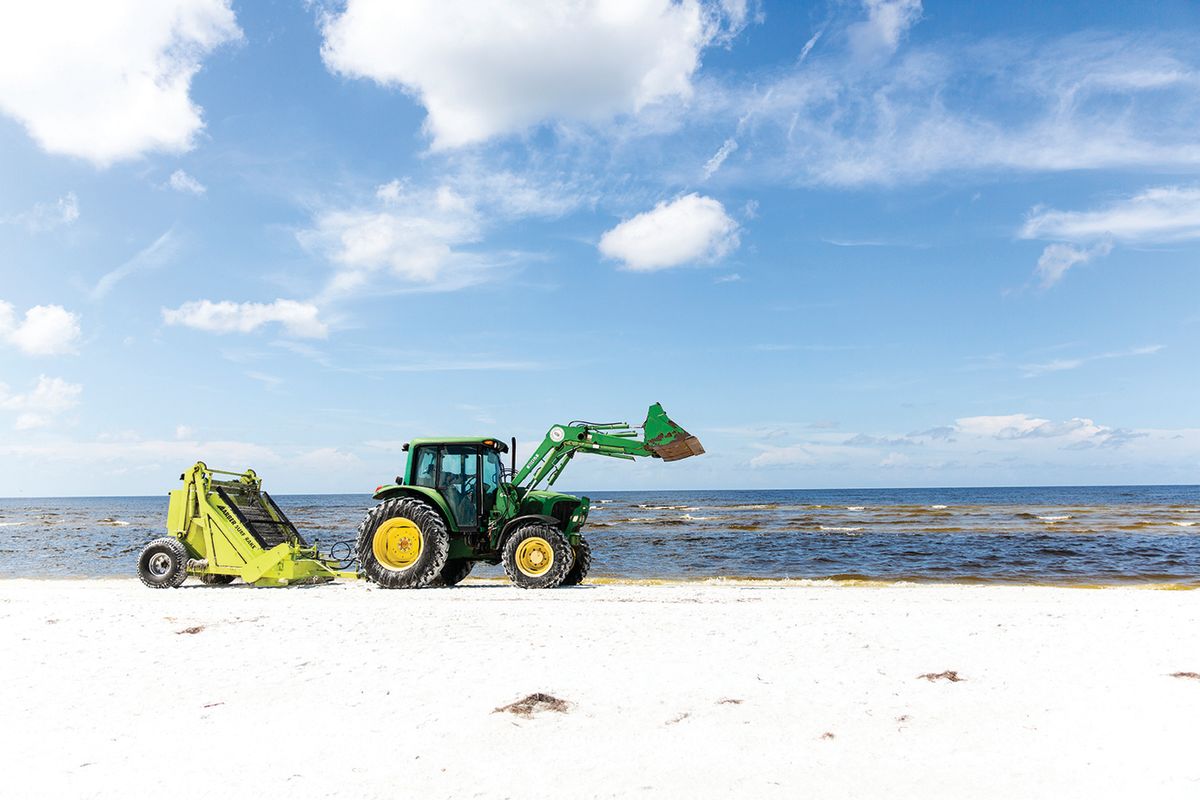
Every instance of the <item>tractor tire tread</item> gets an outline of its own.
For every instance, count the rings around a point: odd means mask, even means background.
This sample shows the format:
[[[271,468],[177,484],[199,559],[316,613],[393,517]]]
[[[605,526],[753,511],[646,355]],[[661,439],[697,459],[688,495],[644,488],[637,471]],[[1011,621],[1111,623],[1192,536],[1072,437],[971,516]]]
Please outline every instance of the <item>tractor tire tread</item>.
[[[183,584],[187,577],[187,568],[189,557],[186,547],[179,539],[172,537],[162,537],[146,544],[139,555],[137,573],[142,583],[148,587],[157,589],[172,588],[177,588]],[[156,581],[149,575],[146,563],[152,552],[160,549],[166,550],[170,555],[174,563],[174,569],[164,580]]]
[[[383,501],[370,510],[358,527],[357,551],[361,570],[369,580],[382,588],[395,589],[414,589],[429,586],[438,578],[447,563],[450,537],[445,523],[438,511],[429,502],[413,497],[400,497]],[[386,520],[401,516],[414,522],[422,533],[423,551],[415,564],[404,570],[392,570],[380,564],[374,555],[372,537],[379,525]]]
[[[591,548],[582,534],[579,538],[579,544],[574,547],[574,564],[561,585],[566,586],[580,585],[586,578],[590,570],[592,559]]]
[[[506,573],[512,583],[522,589],[538,589],[555,588],[563,583],[574,564],[574,554],[573,549],[561,530],[544,523],[533,522],[522,525],[510,534],[504,544],[502,562]],[[551,570],[543,575],[535,577],[526,576],[516,565],[516,551],[521,541],[534,536],[541,537],[551,544],[554,559]]]
[[[455,558],[447,560],[446,564],[439,575],[428,585],[432,588],[448,588],[456,586],[469,575],[476,563],[468,559]]]

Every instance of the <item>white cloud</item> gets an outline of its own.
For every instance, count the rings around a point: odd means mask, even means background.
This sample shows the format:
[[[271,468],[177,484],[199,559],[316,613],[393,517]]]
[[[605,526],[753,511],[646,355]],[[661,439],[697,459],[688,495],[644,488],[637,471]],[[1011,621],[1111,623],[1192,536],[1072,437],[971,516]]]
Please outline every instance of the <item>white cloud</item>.
[[[452,148],[519,131],[540,123],[562,119],[596,121],[631,113],[665,98],[689,97],[703,47],[724,39],[746,22],[745,3],[724,3],[724,7],[695,0],[647,0],[631,4],[596,0],[412,0],[403,4],[382,0],[349,0],[344,10],[324,17],[322,56],[330,71],[401,88],[415,96],[428,112],[427,124],[435,148]]]
[[[739,225],[727,214],[720,201],[693,193],[657,205],[652,209],[625,221],[603,234],[599,243],[599,250],[606,257],[622,261],[627,269],[638,271],[652,271],[688,264],[718,260],[737,248],[739,241]]]
[[[1049,439],[1060,440],[1058,445],[1074,449],[1098,446],[1117,446],[1141,434],[1123,429],[1116,429],[1097,424],[1092,419],[1077,417],[1057,422],[1023,413],[1017,414],[959,418],[954,427],[962,435],[1003,441]]]
[[[1165,430],[1114,428],[1081,416],[1058,421],[1025,413],[963,417],[951,425],[944,425],[905,435],[859,433],[852,435],[811,425],[783,424],[771,429],[714,429],[708,433],[731,436],[730,452],[742,449],[754,469],[852,472],[876,477],[881,468],[898,471],[914,482],[925,480],[914,477],[935,471],[967,469],[1002,476],[1009,483],[1034,466],[1040,476],[1060,474],[1063,468],[1087,469],[1102,462],[1098,453],[1121,449],[1121,456],[1106,457],[1105,468],[1117,474],[1133,462],[1156,463],[1167,454],[1180,466],[1194,463],[1195,445],[1200,442],[1200,429]]]
[[[4,222],[24,226],[30,233],[39,233],[51,231],[63,226],[73,224],[80,216],[78,199],[74,192],[69,192],[53,203],[37,203],[28,211],[0,219]]]
[[[102,276],[91,292],[91,299],[96,300],[103,299],[119,282],[135,274],[160,268],[173,259],[179,249],[179,241],[172,228],[162,234],[154,241],[121,265]]]
[[[868,15],[866,20],[849,26],[847,33],[852,51],[858,60],[869,60],[892,55],[896,50],[903,35],[922,17],[922,0],[863,0],[862,4]],[[812,46],[805,45],[810,50]]]
[[[1111,252],[1112,246],[1111,242],[1102,242],[1088,248],[1059,243],[1046,246],[1039,258],[1035,271],[1043,289],[1058,283],[1073,266],[1086,263],[1096,258],[1106,256]]]
[[[816,463],[817,458],[806,445],[798,445],[780,446],[763,444],[758,446],[761,451],[750,459],[750,466],[756,468]]]
[[[179,325],[216,333],[250,333],[269,323],[280,323],[289,335],[308,338],[325,338],[329,332],[327,326],[319,320],[317,307],[309,303],[280,299],[270,303],[239,303],[227,301],[215,302],[205,300],[186,302],[177,309],[162,309],[163,320],[170,325]]]
[[[18,431],[50,426],[59,414],[77,406],[83,386],[69,383],[59,378],[50,378],[42,375],[32,390],[24,394],[11,394],[7,386],[0,382],[0,409],[19,412],[14,425]]]
[[[298,238],[305,247],[320,252],[334,265],[335,273],[325,291],[329,297],[364,289],[375,275],[382,275],[427,288],[456,289],[482,280],[483,266],[475,255],[460,248],[481,238],[481,224],[475,211],[463,198],[444,185],[432,191],[410,192],[394,181],[379,188],[377,195],[381,203],[371,206],[326,211],[316,217],[313,227],[299,233]]]
[[[1081,242],[1112,238],[1123,242],[1144,243],[1161,243],[1200,239],[1200,186],[1168,186],[1149,189],[1099,209],[1090,211],[1064,211],[1037,208],[1032,211],[1019,232],[1024,239],[1058,239]]]
[[[330,299],[374,289],[390,290],[398,285],[402,291],[452,291],[493,279],[518,258],[519,253],[473,250],[491,225],[508,220],[532,217],[557,217],[590,200],[584,191],[558,181],[542,182],[506,171],[492,171],[471,162],[444,182],[428,186],[415,186],[397,179],[376,188],[372,201],[318,212],[309,228],[299,231],[296,236],[303,246],[324,256],[335,270],[321,296]]]
[[[750,117],[739,143],[754,156],[744,159],[769,179],[832,186],[894,185],[922,181],[944,173],[1004,171],[1035,172],[1116,168],[1192,169],[1200,165],[1200,146],[1195,137],[1195,121],[1200,115],[1200,72],[1197,51],[1170,37],[1079,34],[1055,37],[938,41],[917,47],[901,45],[888,64],[856,64],[853,46],[824,48],[779,77],[749,76],[740,85],[703,80],[689,112],[696,123],[728,123]],[[891,27],[877,17],[879,40],[886,45]]]
[[[718,171],[728,157],[737,150],[738,144],[736,140],[729,137],[706,163],[703,169],[703,179],[707,180]]]
[[[1092,362],[1117,358],[1153,355],[1163,350],[1166,346],[1157,344],[1080,357],[1056,359],[1048,362],[1029,364],[1022,367],[1025,371],[1025,377],[1035,377],[1043,374],[1074,369],[1078,368]]]
[[[189,98],[190,84],[204,57],[219,45],[242,37],[228,0],[112,0],[103,3],[42,0],[11,5],[0,25],[0,111],[18,120],[44,151],[84,158],[102,167],[150,151],[178,152],[189,149],[202,126],[201,111]]]
[[[0,301],[0,340],[14,346],[27,355],[40,356],[75,353],[75,345],[80,335],[79,317],[58,305],[38,305],[27,310],[20,322],[11,303]]]
[[[176,191],[198,195],[203,195],[206,191],[206,187],[195,178],[181,169],[177,169],[170,176],[168,182],[168,186]]]
[[[193,428],[189,426],[180,424],[175,428],[175,440],[189,440],[194,438],[195,432]]]

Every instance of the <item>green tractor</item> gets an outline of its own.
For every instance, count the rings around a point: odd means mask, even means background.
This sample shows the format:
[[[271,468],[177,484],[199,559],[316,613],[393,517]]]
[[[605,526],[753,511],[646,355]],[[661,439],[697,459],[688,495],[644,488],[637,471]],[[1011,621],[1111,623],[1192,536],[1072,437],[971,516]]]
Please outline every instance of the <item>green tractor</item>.
[[[546,588],[578,584],[586,578],[591,562],[591,551],[581,532],[589,512],[590,500],[549,490],[575,454],[586,453],[631,460],[641,456],[673,461],[704,453],[699,441],[669,419],[658,403],[650,406],[641,436],[627,423],[593,423],[578,421],[551,427],[541,444],[518,471],[515,438],[511,448],[499,439],[482,437],[417,439],[403,446],[408,455],[404,474],[374,490],[378,502],[358,528],[357,553],[362,575],[384,588],[416,588],[454,585],[465,579],[476,562],[502,564],[510,580],[521,588]],[[511,468],[506,471],[502,454],[511,453]]]

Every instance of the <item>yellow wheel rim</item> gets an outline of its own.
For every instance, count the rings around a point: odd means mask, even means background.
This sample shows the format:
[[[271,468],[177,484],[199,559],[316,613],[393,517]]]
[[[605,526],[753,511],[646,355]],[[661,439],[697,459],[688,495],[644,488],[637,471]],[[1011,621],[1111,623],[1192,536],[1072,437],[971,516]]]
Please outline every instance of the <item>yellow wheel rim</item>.
[[[539,577],[547,573],[553,565],[554,561],[553,549],[546,539],[539,537],[530,537],[519,544],[516,553],[516,563],[519,570],[528,577]]]
[[[418,559],[423,549],[423,542],[420,530],[412,520],[402,517],[396,517],[384,521],[375,531],[372,543],[373,554],[379,563],[389,569],[400,571],[410,568]]]

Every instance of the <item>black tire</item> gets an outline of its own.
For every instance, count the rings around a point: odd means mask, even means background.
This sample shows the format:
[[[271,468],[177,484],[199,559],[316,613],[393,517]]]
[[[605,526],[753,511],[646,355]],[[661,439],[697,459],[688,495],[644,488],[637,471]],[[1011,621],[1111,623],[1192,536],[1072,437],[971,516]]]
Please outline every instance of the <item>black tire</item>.
[[[580,585],[585,579],[590,569],[592,558],[590,547],[585,539],[581,535],[578,544],[574,548],[574,564],[561,585],[566,586]]]
[[[522,526],[510,535],[504,546],[502,561],[507,575],[514,584],[523,589],[536,589],[553,588],[559,586],[573,567],[574,555],[572,547],[561,531],[544,523],[531,523]],[[535,552],[540,559],[550,555],[549,564],[541,559],[535,569],[530,569],[530,558]],[[533,548],[523,556],[521,552],[525,543],[533,540],[541,540],[541,544],[532,543],[526,547]]]
[[[449,535],[444,521],[434,506],[424,500],[413,497],[402,497],[384,501],[371,510],[360,525],[357,546],[360,568],[368,579],[383,588],[421,588],[429,585],[438,578],[446,564],[449,550]],[[410,562],[398,567],[398,562],[390,564],[377,557],[376,540],[381,527],[395,519],[406,519],[419,535],[418,552]],[[386,560],[386,546],[383,551]]]
[[[189,558],[186,548],[180,540],[172,537],[167,537],[150,541],[139,554],[137,569],[138,575],[143,584],[149,587],[158,589],[167,588],[179,588],[187,578],[187,566]]]
[[[205,585],[227,585],[231,583],[235,580],[235,576],[231,575],[217,574],[201,574],[200,579]]]
[[[446,588],[455,586],[468,576],[474,566],[474,562],[468,559],[454,558],[447,561],[438,577],[432,582],[429,587]]]

